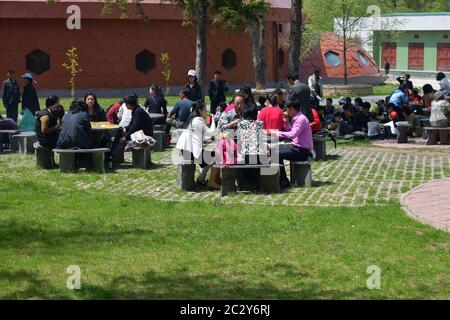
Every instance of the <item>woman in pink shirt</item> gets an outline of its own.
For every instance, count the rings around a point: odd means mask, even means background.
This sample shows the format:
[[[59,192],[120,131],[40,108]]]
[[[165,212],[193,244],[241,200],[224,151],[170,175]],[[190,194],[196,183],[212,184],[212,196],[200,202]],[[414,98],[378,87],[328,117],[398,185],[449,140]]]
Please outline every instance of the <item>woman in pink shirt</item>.
[[[282,130],[284,127],[283,116],[283,112],[278,103],[278,97],[273,95],[270,99],[271,105],[267,106],[262,109],[258,116],[258,120],[263,121],[264,125],[264,129]]]
[[[279,161],[281,165],[284,164],[284,160],[297,161],[306,161],[312,156],[311,151],[313,147],[313,140],[311,126],[309,121],[301,111],[301,104],[296,101],[289,101],[286,105],[287,115],[292,121],[292,123],[288,121],[287,117],[284,118],[284,132],[276,131],[276,134],[279,139],[287,139],[292,141],[292,146],[281,146],[279,149]],[[280,171],[280,187],[285,188],[291,186],[286,174],[285,167],[281,166]]]

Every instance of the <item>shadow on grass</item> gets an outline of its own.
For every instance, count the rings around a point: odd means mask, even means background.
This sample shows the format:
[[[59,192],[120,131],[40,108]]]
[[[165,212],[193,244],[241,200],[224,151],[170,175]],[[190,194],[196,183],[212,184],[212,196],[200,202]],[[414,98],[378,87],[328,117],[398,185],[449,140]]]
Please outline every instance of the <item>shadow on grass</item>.
[[[218,272],[206,272],[194,275],[189,273],[185,268],[180,268],[164,274],[151,270],[137,277],[127,275],[114,277],[104,284],[95,284],[83,282],[81,277],[81,290],[70,290],[65,287],[66,278],[60,277],[63,285],[56,287],[37,273],[21,270],[13,272],[7,271],[0,271],[0,281],[6,281],[18,283],[14,289],[6,294],[0,294],[1,299],[138,299],[256,299],[335,299],[366,298],[369,290],[362,288],[344,290],[334,289],[323,289],[319,283],[310,282],[312,277],[306,272],[288,263],[277,263],[267,266],[267,272],[278,274],[283,277],[288,277],[299,284],[294,288],[282,288],[283,285],[277,286],[273,280],[266,279],[263,275],[256,281],[249,282],[245,279],[248,275],[246,271],[234,272],[227,276]]]

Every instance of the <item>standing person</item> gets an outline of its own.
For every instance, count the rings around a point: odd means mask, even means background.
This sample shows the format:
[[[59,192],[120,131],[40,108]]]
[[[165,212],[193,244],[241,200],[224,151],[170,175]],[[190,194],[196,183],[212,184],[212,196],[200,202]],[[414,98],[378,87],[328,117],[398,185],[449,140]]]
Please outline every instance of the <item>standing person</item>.
[[[397,77],[396,79],[400,84],[398,89],[402,91],[403,91],[406,89],[407,89],[413,90],[413,84],[411,80],[410,82],[410,75],[408,74],[406,74],[402,77]]]
[[[145,100],[144,104],[144,108],[148,113],[152,113],[163,114],[165,118],[158,119],[153,123],[156,124],[162,125],[166,124],[166,119],[168,115],[167,106],[167,101],[164,96],[162,89],[156,85],[152,85],[149,90],[150,96]]]
[[[33,115],[35,115],[36,111],[39,111],[40,107],[40,106],[36,90],[33,85],[33,83],[37,83],[33,78],[31,73],[26,73],[21,77],[25,79],[25,86],[23,87],[22,98],[22,113],[26,108],[30,110]]]
[[[308,85],[311,91],[311,95],[316,99],[322,100],[321,99],[323,91],[323,80],[320,75],[321,75],[321,69],[319,68],[315,68],[314,73],[314,74],[309,77],[308,80]],[[315,104],[318,105],[318,103]]]
[[[306,84],[299,82],[289,88],[288,97],[288,101],[295,101],[300,103],[301,109],[302,114],[306,116],[309,122],[313,122],[313,115],[311,109],[311,92],[310,88]]]
[[[188,83],[184,86],[182,90],[186,90],[187,92],[187,98],[192,101],[199,101],[197,100],[203,101],[203,95],[201,86],[198,84],[198,80],[196,76],[196,71],[194,70],[189,70],[187,75],[188,77]]]
[[[103,122],[107,121],[106,114],[105,110],[99,105],[96,95],[92,93],[87,93],[84,97],[84,101],[86,104],[87,108],[87,112],[91,121],[94,122]]]
[[[17,82],[14,78],[14,70],[9,70],[7,74],[7,80],[3,82],[3,86],[2,95],[3,104],[6,110],[7,118],[14,120],[17,124],[18,114],[18,105],[20,102],[20,90],[19,86]]]
[[[211,114],[215,114],[217,106],[222,102],[226,101],[225,93],[228,91],[228,87],[225,81],[221,79],[221,72],[219,71],[215,71],[214,74],[214,79],[209,82],[208,90],[208,94],[210,98],[211,103],[210,112]]]
[[[301,83],[299,79],[298,75],[294,74],[288,74],[287,77],[288,85],[291,86],[297,85]]]
[[[436,80],[439,81],[440,89],[441,91],[445,91],[450,92],[450,83],[446,76],[443,72],[439,72],[436,77]]]
[[[49,105],[46,109],[36,112],[36,133],[39,144],[47,148],[53,149],[56,148],[57,143],[59,135],[59,131],[62,126],[61,122],[65,114],[64,109],[61,105],[48,103]]]
[[[385,71],[385,75],[389,75],[390,70],[391,66],[388,60],[386,59],[385,58],[385,63],[384,67]]]

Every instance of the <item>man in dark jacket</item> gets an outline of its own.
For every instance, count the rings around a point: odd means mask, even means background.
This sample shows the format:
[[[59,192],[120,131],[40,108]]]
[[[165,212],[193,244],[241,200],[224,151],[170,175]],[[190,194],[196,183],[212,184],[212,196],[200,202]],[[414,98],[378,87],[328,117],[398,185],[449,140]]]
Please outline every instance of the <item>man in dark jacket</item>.
[[[87,113],[87,105],[82,101],[78,100],[71,103],[70,111],[64,116],[63,122],[57,143],[57,147],[63,149],[90,149],[94,147],[92,129],[89,117]]]
[[[20,90],[17,81],[13,78],[14,72],[13,70],[9,70],[7,74],[8,79],[3,82],[2,96],[3,104],[6,110],[7,118],[14,120],[17,124],[18,114],[18,105],[20,102]]]
[[[131,140],[131,135],[136,132],[142,130],[146,136],[153,136],[153,122],[150,116],[143,108],[139,106],[138,102],[134,95],[130,95],[130,96],[123,98],[127,108],[132,111],[132,118],[130,124],[127,128],[125,135],[125,140]]]
[[[215,114],[217,106],[222,102],[226,102],[226,99],[225,94],[228,90],[228,88],[225,81],[220,78],[221,76],[221,72],[219,71],[215,71],[214,74],[214,79],[209,82],[208,90],[208,94],[210,98],[211,102],[211,106],[210,110],[211,114]]]
[[[310,101],[311,92],[310,88],[305,84],[300,82],[288,88],[288,101],[298,101],[301,106],[301,112],[307,117],[310,122],[313,122],[313,115],[311,109],[311,99]]]
[[[36,90],[33,85],[33,82],[37,83],[36,82],[32,77],[32,73],[25,73],[25,74],[21,76],[25,79],[26,83],[23,89],[22,98],[22,110],[23,112],[25,108],[27,108],[31,111],[34,116],[36,112],[40,110],[40,106]]]
[[[402,77],[397,77],[396,79],[400,84],[398,89],[402,91],[403,91],[406,89],[413,90],[413,84],[411,80],[410,82],[410,75],[408,74],[406,74]]]

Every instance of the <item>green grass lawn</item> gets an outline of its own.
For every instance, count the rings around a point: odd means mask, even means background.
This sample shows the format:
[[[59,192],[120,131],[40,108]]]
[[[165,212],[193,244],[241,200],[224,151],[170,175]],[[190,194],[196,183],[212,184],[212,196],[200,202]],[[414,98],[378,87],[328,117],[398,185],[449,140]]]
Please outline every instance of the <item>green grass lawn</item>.
[[[388,96],[392,94],[392,92],[398,88],[398,87],[399,86],[388,83],[383,83],[385,84],[378,85],[373,87],[373,95],[378,96]]]
[[[43,180],[43,175],[15,178],[14,173],[0,168],[3,177],[0,191],[0,299],[296,299],[371,299],[380,298],[445,299],[450,297],[448,266],[450,235],[413,221],[404,214],[396,201],[382,206],[344,207],[327,208],[294,206],[242,205],[192,201],[181,203],[154,200],[146,197],[120,195],[120,181],[110,195],[89,190],[62,191],[67,177],[54,170]],[[381,290],[370,290],[366,287],[367,269],[371,264],[381,267]],[[81,290],[66,289],[67,269],[71,264],[81,267]],[[97,175],[82,173],[77,176],[87,181],[97,181]]]

